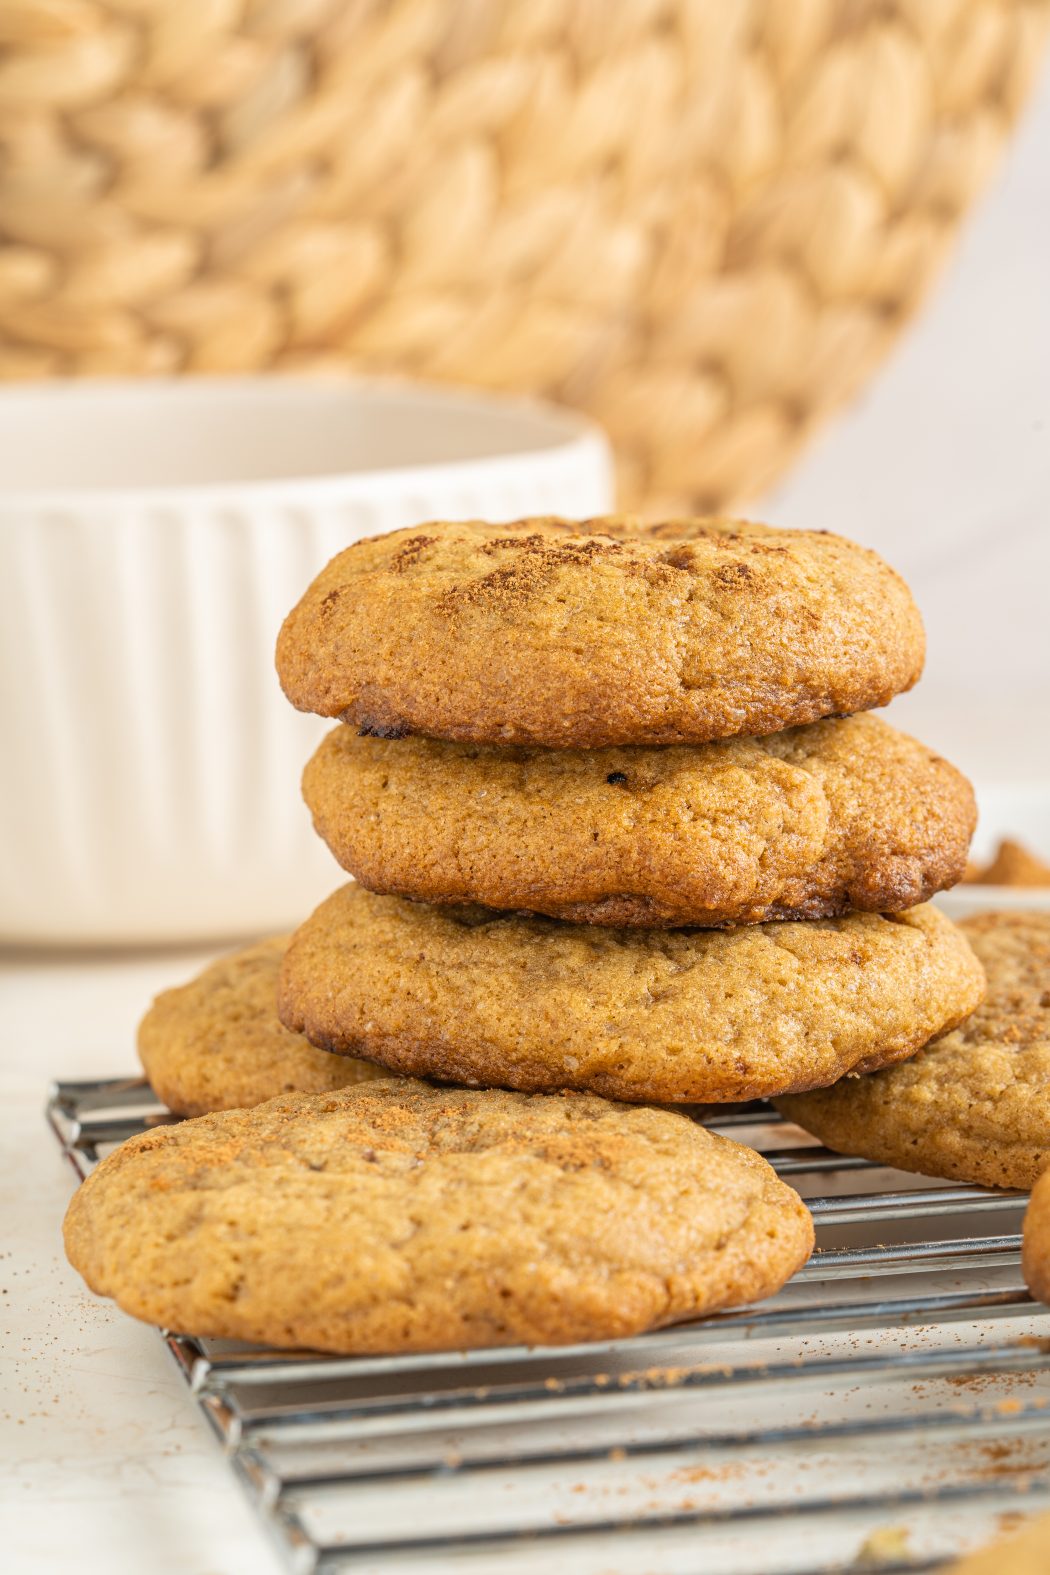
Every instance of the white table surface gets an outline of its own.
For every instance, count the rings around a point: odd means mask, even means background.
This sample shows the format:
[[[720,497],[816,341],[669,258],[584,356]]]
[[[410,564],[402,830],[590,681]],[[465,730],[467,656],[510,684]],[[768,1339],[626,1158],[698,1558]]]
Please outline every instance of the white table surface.
[[[157,1334],[88,1294],[63,1257],[59,1226],[74,1180],[41,1118],[48,1077],[124,1076],[134,1068],[133,1030],[143,1005],[156,990],[192,972],[204,958],[184,953],[126,958],[7,959],[0,970],[3,1013],[0,1215],[4,1225],[0,1259],[0,1522],[4,1529],[3,1569],[45,1575],[64,1567],[95,1575],[230,1575],[277,1570],[276,1563]]]
[[[928,622],[930,658],[925,684],[894,707],[895,716],[987,783],[1050,781],[1048,590],[1050,580],[1050,313],[1050,90],[1046,84],[998,181],[969,229],[943,288],[920,325],[861,404],[831,430],[761,512],[779,522],[836,528],[882,549],[912,582]],[[4,1569],[36,1575],[74,1566],[82,1575],[229,1575],[275,1568],[271,1554],[155,1334],[88,1295],[61,1255],[60,1222],[73,1183],[40,1116],[48,1079],[122,1075],[133,1069],[133,1025],[154,991],[189,975],[203,959],[187,952],[134,957],[10,956],[0,964],[4,1038],[0,1051],[0,1374],[0,1521],[4,1528]]]

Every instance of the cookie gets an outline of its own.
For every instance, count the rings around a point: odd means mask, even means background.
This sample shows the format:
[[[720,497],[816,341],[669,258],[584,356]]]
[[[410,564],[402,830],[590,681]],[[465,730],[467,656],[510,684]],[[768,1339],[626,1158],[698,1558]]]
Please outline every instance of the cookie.
[[[549,1097],[430,1087],[388,1079],[318,1096],[288,1095],[255,1108],[209,1116],[132,1138],[104,1160],[76,1194],[64,1224],[67,1254],[91,1287],[135,1316],[182,1332],[347,1353],[398,1352],[603,1339],[633,1334],[771,1294],[806,1260],[812,1248],[813,1228],[806,1206],[757,1154],[670,1112],[626,1107],[588,1096]]]
[[[909,1171],[1005,1188],[1028,1188],[1050,1159],[1050,913],[999,912],[974,915],[959,925],[984,967],[988,983],[987,998],[968,1021],[905,1064],[814,1093],[777,1102],[784,1114],[836,1150]]]
[[[322,1093],[387,1073],[373,1064],[320,1051],[281,1025],[276,1010],[277,980],[288,940],[284,937],[267,940],[219,959],[188,984],[160,993],[139,1026],[137,1052],[156,1096],[175,1113],[193,1116],[216,1110],[253,1106],[284,1092]]]
[[[922,624],[906,585],[876,554],[830,533],[781,530],[734,520],[676,520],[653,525],[613,515],[581,522],[539,517],[502,525],[440,522],[355,543],[325,567],[284,623],[277,646],[277,669],[287,697],[300,709],[343,719],[379,737],[423,735],[460,741],[557,747],[692,743],[739,735],[756,735],[884,704],[919,678],[925,653]]]
[[[277,1005],[284,1024],[327,1050],[370,1057],[394,1070],[466,1084],[530,1090],[584,1089],[622,1100],[691,1103],[744,1100],[829,1083],[852,1069],[865,1070],[908,1055],[973,1009],[984,991],[980,969],[962,936],[945,917],[927,905],[893,917],[857,913],[839,919],[715,930],[632,930],[583,926],[480,909],[440,908],[374,895],[352,884],[333,894],[294,935],[284,962]]]
[[[1043,1515],[1026,1522],[1022,1529],[983,1548],[954,1563],[945,1571],[945,1575],[1050,1575],[1050,1515]]]
[[[1033,1296],[1044,1303],[1050,1303],[1050,1170],[1045,1170],[1034,1185],[1030,1202],[1025,1216],[1023,1232],[1023,1269],[1026,1282]],[[1050,1142],[1045,1162],[1050,1164]]]
[[[819,722],[762,739],[733,739],[703,745],[556,751],[525,746],[493,747],[421,739],[382,740],[340,725],[322,743],[304,773],[303,792],[318,831],[342,866],[370,890],[439,903],[480,903],[493,908],[527,910],[577,922],[618,926],[714,926],[909,908],[961,878],[977,812],[969,782],[936,754],[872,716]]]

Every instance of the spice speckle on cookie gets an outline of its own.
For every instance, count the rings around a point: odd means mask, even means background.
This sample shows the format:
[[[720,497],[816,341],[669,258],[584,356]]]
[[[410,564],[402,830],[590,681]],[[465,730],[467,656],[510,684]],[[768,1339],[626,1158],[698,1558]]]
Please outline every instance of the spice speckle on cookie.
[[[920,676],[925,651],[921,621],[905,582],[874,553],[830,533],[782,530],[736,520],[675,520],[652,524],[613,515],[580,522],[543,517],[502,525],[439,522],[355,543],[327,565],[286,619],[277,644],[277,668],[285,692],[298,708],[349,721],[371,736],[398,738],[413,732],[444,739],[557,747],[684,743],[764,733],[885,704]]]

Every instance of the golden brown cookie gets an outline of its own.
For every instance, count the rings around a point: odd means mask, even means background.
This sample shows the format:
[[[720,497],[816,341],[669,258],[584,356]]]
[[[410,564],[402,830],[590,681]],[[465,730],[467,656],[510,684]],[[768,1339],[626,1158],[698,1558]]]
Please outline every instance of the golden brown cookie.
[[[618,930],[474,909],[437,908],[373,894],[351,884],[332,895],[294,935],[282,971],[278,1009],[285,1024],[330,1051],[370,1057],[398,1071],[468,1084],[534,1090],[585,1089],[623,1100],[674,1103],[744,1100],[828,1083],[852,1069],[868,1069],[910,1054],[975,1007],[984,990],[982,973],[963,937],[945,917],[926,905],[897,916],[854,914],[844,918],[719,930]]]
[[[1033,1296],[1045,1303],[1050,1303],[1050,1170],[1044,1170],[1034,1185],[1029,1205],[1026,1212],[1023,1231],[1023,1268],[1025,1280]],[[1050,1163],[1050,1143],[1048,1143],[1046,1163]]]
[[[1050,1575],[1050,1515],[1043,1515],[1029,1521],[1019,1531],[1000,1539],[953,1564],[945,1571],[945,1575]]]
[[[188,984],[160,993],[138,1027],[138,1054],[154,1092],[169,1109],[184,1115],[256,1105],[283,1092],[321,1093],[389,1073],[373,1064],[320,1051],[281,1025],[276,1010],[277,981],[288,937],[267,940],[219,959]]]
[[[529,1343],[563,1343],[623,1336],[769,1295],[805,1261],[812,1249],[812,1222],[800,1199],[757,1154],[670,1112],[626,1107],[588,1096],[552,1097],[450,1089],[387,1079],[319,1096],[288,1095],[256,1108],[210,1116],[132,1138],[103,1161],[74,1197],[65,1224],[66,1252],[92,1288],[137,1317],[185,1332],[350,1353],[410,1351]]]
[[[902,911],[961,878],[976,816],[972,790],[964,777],[930,750],[870,715],[820,722],[760,739],[735,739],[694,746],[557,750],[364,737],[342,725],[327,736],[306,768],[302,788],[316,828],[342,866],[370,890],[439,903],[481,903],[493,908],[527,910],[583,923],[623,926],[730,925],[788,918],[834,916],[851,910]]]
[[[297,708],[340,717],[377,736],[423,735],[474,742],[536,744],[555,747],[685,743],[764,733],[881,705],[916,681],[923,666],[922,624],[906,585],[876,554],[830,533],[781,530],[734,520],[679,520],[650,525],[611,515],[583,522],[541,517],[503,525],[439,522],[355,543],[327,565],[283,624],[276,662],[285,693]]]
[[[986,999],[969,1020],[904,1064],[809,1094],[776,1101],[784,1114],[836,1150],[911,1171],[994,1186],[1028,1188],[1050,1159],[1050,913],[999,913],[976,914],[959,925],[984,967],[989,985]]]

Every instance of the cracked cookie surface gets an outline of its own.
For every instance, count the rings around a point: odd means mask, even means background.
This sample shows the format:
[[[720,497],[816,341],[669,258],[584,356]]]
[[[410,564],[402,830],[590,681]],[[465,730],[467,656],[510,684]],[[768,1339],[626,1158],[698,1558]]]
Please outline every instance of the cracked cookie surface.
[[[678,520],[652,524],[612,515],[580,522],[543,517],[502,525],[437,522],[356,543],[335,558],[314,581],[283,624],[277,647],[277,669],[286,694],[297,708],[344,719],[383,738],[417,733],[443,739],[556,747],[686,743],[763,733],[883,705],[918,679],[925,655],[922,624],[906,585],[876,554],[830,533],[781,530],[734,520]]]
[[[1050,1160],[1050,913],[983,913],[961,920],[960,927],[986,971],[987,998],[965,1022],[905,1063],[816,1092],[777,1101],[784,1114],[836,1150],[911,1171],[992,1186],[1028,1188]]]
[[[643,926],[722,925],[910,908],[961,878],[976,816],[972,789],[961,773],[924,746],[869,715],[820,722],[760,739],[733,739],[703,745],[566,750],[453,743],[420,738],[376,739],[339,725],[323,741],[303,774],[303,792],[318,831],[342,866],[370,890],[436,903],[480,903],[492,908],[532,911],[581,923]]]
[[[190,982],[160,993],[139,1025],[137,1052],[157,1098],[176,1113],[193,1116],[216,1110],[253,1106],[284,1092],[323,1092],[386,1074],[374,1064],[317,1050],[302,1037],[286,1030],[278,1019],[276,1001],[278,975],[289,937],[268,939],[218,959]]]
[[[842,918],[713,930],[612,929],[474,909],[439,908],[372,894],[351,884],[332,895],[294,935],[283,965],[278,1004],[284,1024],[328,1050],[371,1058],[397,1071],[462,1083],[530,1090],[585,1089],[616,1099],[676,1103],[743,1100],[827,1084],[846,1073],[882,1065],[908,1055],[970,1012],[984,994],[982,972],[963,936],[943,915],[926,905],[895,916],[852,914]]]
[[[413,1351],[602,1339],[628,1335],[771,1294],[808,1258],[813,1243],[812,1219],[801,1200],[756,1153],[671,1112],[621,1106],[586,1095],[538,1096],[428,1087],[389,1079],[319,1096],[285,1096],[253,1109],[208,1116],[132,1138],[107,1157],[73,1197],[64,1226],[67,1254],[91,1287],[135,1316],[182,1332],[349,1353]]]

